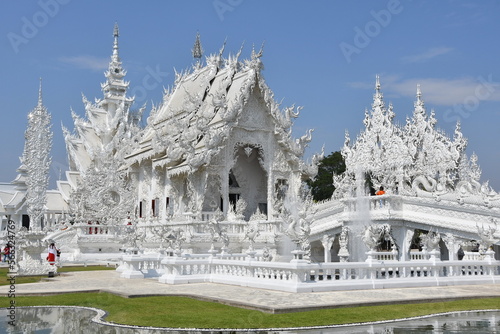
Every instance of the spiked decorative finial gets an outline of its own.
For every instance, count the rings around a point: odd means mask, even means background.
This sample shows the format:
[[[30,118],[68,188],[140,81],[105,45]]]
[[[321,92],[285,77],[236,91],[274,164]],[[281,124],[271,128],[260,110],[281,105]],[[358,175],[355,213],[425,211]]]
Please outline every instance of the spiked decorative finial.
[[[199,32],[197,32],[196,39],[192,50],[193,58],[200,59],[202,59],[201,58],[203,54],[203,50],[200,39],[200,35]]]
[[[39,91],[38,102],[38,106],[42,106],[43,105],[42,96],[42,79],[40,76],[39,81]]]
[[[115,38],[119,37],[119,28],[117,23],[115,22],[113,35]]]
[[[219,51],[219,56],[221,59],[223,52],[224,52],[227,41],[227,37],[226,37],[220,50]]]
[[[118,43],[119,31],[118,24],[115,22],[113,34],[114,38],[113,52],[113,56],[112,57],[114,61],[119,61],[118,47]]]
[[[375,89],[378,91],[380,91],[381,86],[380,82],[380,78],[378,74],[376,76],[376,82]]]
[[[260,49],[258,53],[255,52],[255,47],[253,44],[252,48],[251,59],[254,60],[262,57],[263,54],[264,42],[263,42]]]
[[[422,98],[422,93],[420,88],[420,84],[417,84],[416,101],[414,105],[416,106],[414,107],[418,107],[418,106],[422,107],[424,106],[424,102]]]

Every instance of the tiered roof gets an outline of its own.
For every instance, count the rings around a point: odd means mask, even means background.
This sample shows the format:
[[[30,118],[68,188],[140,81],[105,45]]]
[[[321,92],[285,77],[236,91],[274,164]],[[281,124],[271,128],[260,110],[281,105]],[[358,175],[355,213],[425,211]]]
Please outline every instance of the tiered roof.
[[[259,130],[257,123],[241,123],[241,119],[246,117],[244,107],[254,95],[262,99],[271,124],[265,125],[271,127],[275,137],[290,163],[305,171],[308,167],[300,160],[311,137],[312,130],[302,137],[295,140],[291,138],[292,119],[298,117],[300,109],[293,106],[282,110],[264,80],[261,73],[263,66],[261,61],[262,49],[257,53],[254,49],[249,60],[240,61],[241,49],[236,55],[223,58],[224,45],[218,53],[207,57],[205,66],[198,63],[189,71],[177,73],[174,88],[165,92],[162,104],[153,109],[138,149],[128,156],[127,160],[132,164],[147,159],[152,159],[155,166],[165,166],[169,168],[169,173],[191,172],[208,163],[226,142],[235,126],[239,126],[251,131]]]

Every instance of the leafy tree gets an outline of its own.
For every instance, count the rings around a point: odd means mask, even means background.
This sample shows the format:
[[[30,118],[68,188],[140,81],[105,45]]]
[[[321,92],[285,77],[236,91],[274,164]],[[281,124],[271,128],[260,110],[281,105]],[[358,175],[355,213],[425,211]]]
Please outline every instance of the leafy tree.
[[[307,183],[311,189],[312,196],[315,201],[321,201],[326,199],[330,199],[335,189],[333,182],[333,177],[334,173],[337,175],[341,174],[346,170],[345,162],[339,150],[327,156],[319,163],[318,168],[318,173],[314,180],[308,180]]]

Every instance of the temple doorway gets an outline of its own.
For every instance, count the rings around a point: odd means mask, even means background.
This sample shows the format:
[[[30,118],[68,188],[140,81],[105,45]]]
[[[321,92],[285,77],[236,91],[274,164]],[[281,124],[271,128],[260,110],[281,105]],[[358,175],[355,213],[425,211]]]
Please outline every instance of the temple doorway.
[[[243,214],[247,221],[254,213],[259,212],[267,215],[267,172],[262,168],[263,161],[262,152],[260,148],[256,146],[246,144],[237,148],[235,154],[235,163],[231,171],[229,179],[230,183],[230,192],[229,197],[230,203],[234,205],[238,199],[243,199],[246,203],[246,208]]]

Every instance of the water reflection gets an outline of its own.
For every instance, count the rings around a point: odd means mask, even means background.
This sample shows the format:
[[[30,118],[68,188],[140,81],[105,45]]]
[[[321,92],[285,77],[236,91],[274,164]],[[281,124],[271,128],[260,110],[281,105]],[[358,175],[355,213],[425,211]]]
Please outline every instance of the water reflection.
[[[92,319],[101,317],[104,312],[85,308],[55,307],[36,307],[32,308],[16,308],[16,327],[7,324],[9,320],[7,309],[0,309],[0,316],[2,320],[0,327],[0,333],[35,333],[39,334],[46,333],[54,334],[65,333],[127,334],[182,333],[217,333],[224,334],[235,333],[236,331],[169,330],[164,329],[119,327],[93,322]],[[495,333],[500,331],[500,311],[475,311],[450,314],[419,319],[380,324],[330,328],[300,329],[277,331],[244,331],[248,333],[297,333],[301,334],[312,333],[353,333],[357,334],[366,333],[374,334],[379,333],[389,334],[406,333]]]

